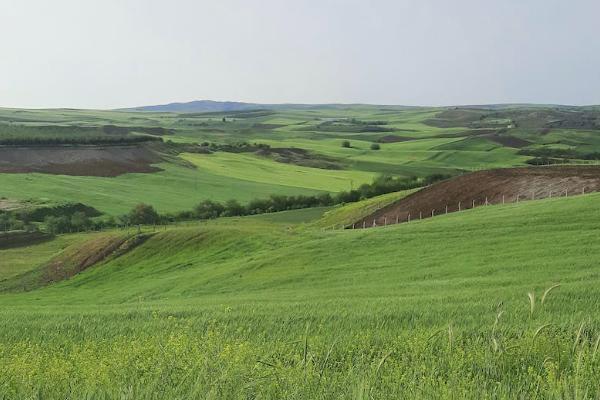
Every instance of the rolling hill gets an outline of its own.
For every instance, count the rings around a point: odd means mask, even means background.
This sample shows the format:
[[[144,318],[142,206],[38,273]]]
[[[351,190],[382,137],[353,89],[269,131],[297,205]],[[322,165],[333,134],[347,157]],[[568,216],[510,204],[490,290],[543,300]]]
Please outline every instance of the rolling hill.
[[[596,317],[598,273],[593,261],[600,255],[598,243],[598,193],[568,198],[557,198],[484,207],[392,227],[363,230],[298,229],[284,219],[278,222],[254,217],[229,219],[158,231],[140,245],[90,267],[71,278],[40,289],[19,293],[18,289],[1,294],[0,391],[14,397],[44,392],[50,397],[120,396],[124,398],[185,397],[208,394],[230,398],[264,397],[329,398],[370,396],[476,398],[481,392],[493,392],[496,398],[533,397],[556,397],[576,391],[596,394],[600,389],[594,377],[600,365],[596,355],[598,331]],[[70,243],[61,254],[86,254],[99,239],[85,234],[60,236],[61,243],[46,242],[4,253],[3,262],[21,258],[25,252],[39,255],[28,265],[21,265],[22,273],[46,267],[58,248]],[[2,279],[14,282],[23,278],[14,270]],[[530,304],[526,293],[535,293]]]

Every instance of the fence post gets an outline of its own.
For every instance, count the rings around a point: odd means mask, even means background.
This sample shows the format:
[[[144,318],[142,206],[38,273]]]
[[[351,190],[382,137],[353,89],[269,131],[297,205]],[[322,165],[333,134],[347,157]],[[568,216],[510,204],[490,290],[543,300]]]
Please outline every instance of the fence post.
[[[472,208],[475,208],[475,201],[473,198],[472,203]]]
[[[448,205],[446,205],[445,208],[445,212],[447,215],[448,211]]]
[[[399,222],[399,217],[397,214],[396,219],[396,224],[400,223]]]
[[[409,213],[408,212],[407,222],[410,222],[411,218],[411,214]]]
[[[458,205],[458,211],[461,211],[461,203],[459,200]]]
[[[420,211],[419,214],[419,218],[421,221],[422,217],[422,211]]]
[[[387,226],[387,217],[384,217],[384,226]]]
[[[502,204],[505,204],[505,195],[502,195]]]

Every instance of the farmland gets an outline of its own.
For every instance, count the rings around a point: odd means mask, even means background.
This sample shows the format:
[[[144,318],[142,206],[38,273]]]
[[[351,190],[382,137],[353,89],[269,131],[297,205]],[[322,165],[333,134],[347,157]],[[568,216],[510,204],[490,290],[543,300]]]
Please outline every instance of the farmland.
[[[350,231],[328,231],[294,228],[290,222],[264,220],[253,217],[228,219],[161,231],[128,253],[95,266],[70,279],[31,292],[1,294],[3,326],[0,330],[0,390],[6,398],[27,398],[43,392],[46,397],[142,398],[195,397],[383,398],[412,396],[418,398],[479,398],[481,393],[493,393],[495,398],[534,397],[574,397],[597,393],[598,356],[597,272],[592,260],[598,258],[598,194],[479,208],[392,227]],[[38,255],[25,270],[40,262],[42,255],[62,246],[48,242],[26,249]],[[61,236],[61,242],[81,247],[83,234]],[[23,257],[15,252],[5,254],[4,262]],[[560,283],[542,300],[544,290]],[[536,296],[532,307],[527,292]]]
[[[141,201],[151,202],[160,212],[175,212],[188,209],[204,199],[222,201],[233,199],[243,202],[273,194],[336,192],[368,183],[381,174],[406,177],[436,174],[457,174],[479,169],[526,165],[527,161],[537,157],[542,162],[596,162],[590,159],[600,148],[593,123],[574,123],[570,114],[579,113],[582,118],[597,111],[582,109],[570,110],[569,118],[560,127],[552,117],[560,118],[562,111],[550,109],[544,114],[523,109],[489,110],[378,107],[374,106],[318,107],[202,113],[182,113],[76,110],[30,110],[0,109],[0,140],[6,140],[0,151],[19,160],[35,160],[34,165],[5,160],[0,169],[0,181],[0,196],[15,200],[40,199],[84,202],[109,215],[119,215]],[[257,144],[271,147],[269,151],[230,150],[223,148],[239,143]],[[557,148],[571,149],[567,160],[559,153],[557,159],[539,157]],[[198,153],[202,143],[217,144],[212,154]],[[131,138],[152,139],[151,143],[120,142]],[[120,150],[124,145],[149,149],[142,151]],[[375,142],[379,144],[380,150],[370,149]],[[21,142],[10,142],[17,137]]]
[[[0,229],[5,237],[38,233],[38,240],[5,240],[0,257],[0,399],[162,399],[166,398],[289,399],[430,399],[597,398],[600,393],[600,331],[597,260],[600,256],[599,166],[598,111],[593,108],[502,106],[486,108],[419,108],[333,105],[329,106],[283,106],[222,112],[162,112],[0,109]],[[441,210],[450,203],[450,213],[435,212],[435,217],[368,229],[351,229],[360,220],[380,225],[411,212]],[[152,222],[117,222],[143,202],[156,208],[139,208]],[[70,225],[61,231],[51,229],[62,215]],[[10,231],[15,218],[21,218],[21,231]],[[454,206],[475,200],[478,208]],[[92,225],[112,217],[112,224]],[[178,218],[166,218],[165,213],[180,213]]]

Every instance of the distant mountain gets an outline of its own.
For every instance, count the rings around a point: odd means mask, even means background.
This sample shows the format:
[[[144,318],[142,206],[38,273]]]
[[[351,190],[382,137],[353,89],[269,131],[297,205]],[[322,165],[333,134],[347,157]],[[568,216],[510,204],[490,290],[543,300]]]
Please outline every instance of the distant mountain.
[[[241,111],[265,108],[264,105],[249,103],[224,101],[199,100],[183,103],[179,102],[160,105],[154,105],[131,108],[126,110],[131,111],[166,112],[180,112],[184,113],[191,112],[220,112]]]
[[[417,107],[405,106],[381,105],[353,104],[293,104],[289,103],[277,104],[268,104],[250,103],[225,101],[199,100],[189,102],[179,103],[181,102],[157,105],[144,106],[122,109],[128,111],[155,112],[203,113],[204,112],[229,112],[265,109],[276,110],[303,109],[341,109],[355,107],[361,107],[391,109],[398,110],[403,109],[416,108]]]

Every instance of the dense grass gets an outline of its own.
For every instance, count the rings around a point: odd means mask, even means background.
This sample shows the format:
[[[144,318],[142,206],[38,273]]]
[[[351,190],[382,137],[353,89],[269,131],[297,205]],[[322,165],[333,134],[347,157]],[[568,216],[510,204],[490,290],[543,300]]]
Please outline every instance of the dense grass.
[[[595,398],[600,394],[598,341],[598,271],[594,262],[600,255],[598,194],[487,207],[391,227],[362,230],[328,231],[292,228],[255,217],[230,219],[161,231],[135,250],[68,280],[34,292],[1,295],[0,360],[0,397],[9,398],[367,398]],[[556,283],[562,285],[552,291],[541,304],[542,292]],[[532,313],[527,293],[537,294]]]

